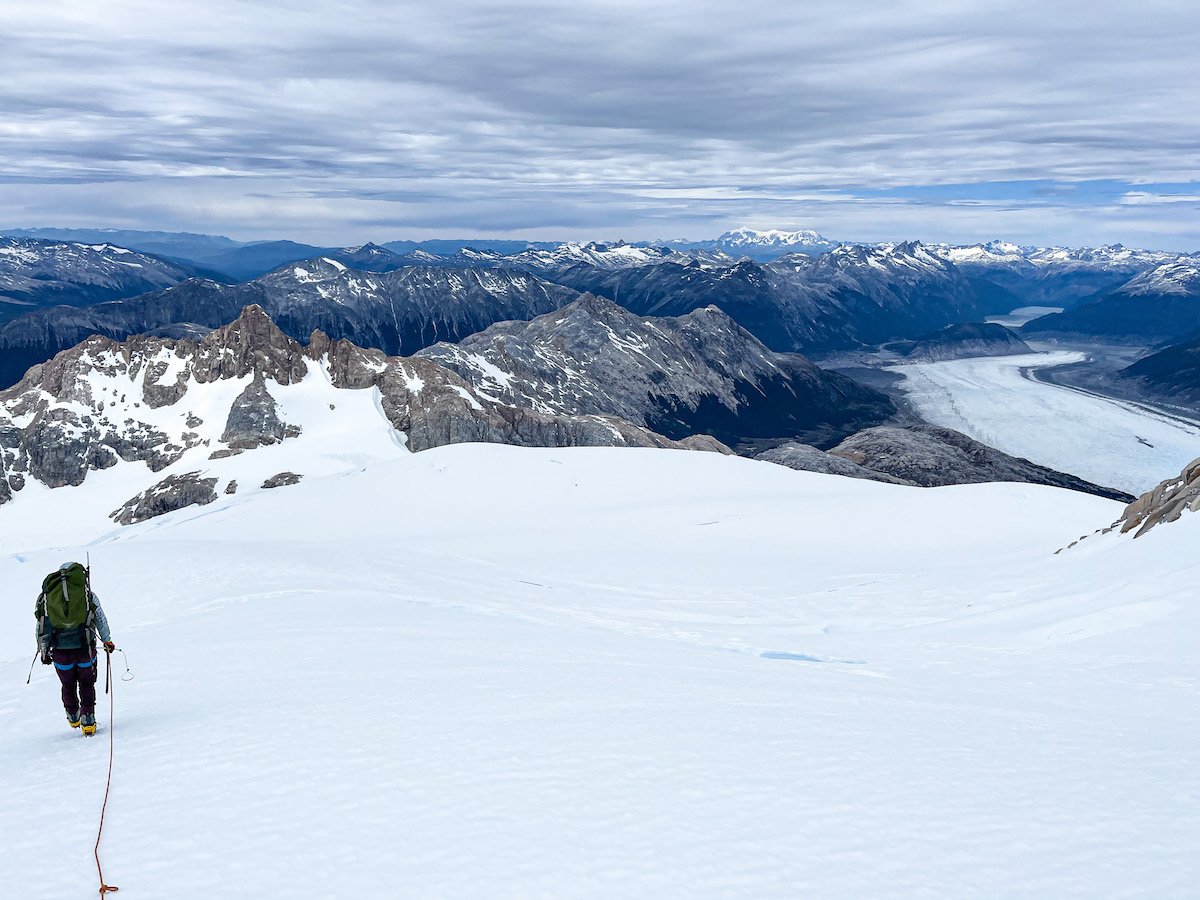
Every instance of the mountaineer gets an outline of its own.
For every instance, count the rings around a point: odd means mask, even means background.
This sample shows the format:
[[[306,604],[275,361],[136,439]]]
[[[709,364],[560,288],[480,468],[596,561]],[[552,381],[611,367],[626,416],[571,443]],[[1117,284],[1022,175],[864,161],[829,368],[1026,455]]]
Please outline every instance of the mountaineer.
[[[96,732],[95,710],[97,673],[97,635],[107,654],[115,649],[107,619],[97,597],[91,590],[89,570],[77,562],[67,562],[45,578],[35,606],[37,642],[43,664],[54,665],[62,685],[62,701],[71,728],[81,727],[86,736]]]

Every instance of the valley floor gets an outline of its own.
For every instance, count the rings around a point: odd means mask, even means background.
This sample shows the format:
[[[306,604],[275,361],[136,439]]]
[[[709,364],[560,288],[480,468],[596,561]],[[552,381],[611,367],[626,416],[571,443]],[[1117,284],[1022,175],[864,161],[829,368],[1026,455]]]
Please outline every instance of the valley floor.
[[[1083,363],[1088,354],[1074,350],[1052,350],[1029,355],[979,358],[891,367],[887,370],[905,377],[899,386],[909,404],[928,422],[954,429],[1005,452],[1104,485],[1139,494],[1177,473],[1200,454],[1200,422],[1135,401],[1111,397],[1040,377],[1039,373]]]
[[[1139,538],[1096,536],[1057,556],[1053,551],[1115,519],[1121,505],[1078,493],[1020,484],[915,489],[793,471],[766,463],[701,453],[460,445],[373,463],[271,492],[247,492],[126,529],[98,525],[56,542],[53,519],[26,505],[19,528],[6,521],[0,658],[0,897],[57,899],[96,892],[92,845],[103,787],[109,722],[90,740],[66,729],[52,674],[38,666],[27,689],[33,598],[44,570],[90,551],[96,585],[137,678],[116,684],[116,771],[102,851],[106,873],[127,898],[592,897],[1189,897],[1200,875],[1200,676],[1195,552],[1200,516]]]

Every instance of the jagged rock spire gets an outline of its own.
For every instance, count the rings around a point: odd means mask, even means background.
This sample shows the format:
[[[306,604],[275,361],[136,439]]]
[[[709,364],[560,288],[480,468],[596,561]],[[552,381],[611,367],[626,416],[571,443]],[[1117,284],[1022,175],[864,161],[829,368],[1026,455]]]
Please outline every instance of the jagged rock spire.
[[[237,378],[249,374],[267,376],[284,385],[300,382],[307,372],[306,354],[300,344],[283,333],[260,306],[253,304],[245,306],[237,319],[211,333],[201,341],[192,369],[195,378],[200,384],[226,378]]]

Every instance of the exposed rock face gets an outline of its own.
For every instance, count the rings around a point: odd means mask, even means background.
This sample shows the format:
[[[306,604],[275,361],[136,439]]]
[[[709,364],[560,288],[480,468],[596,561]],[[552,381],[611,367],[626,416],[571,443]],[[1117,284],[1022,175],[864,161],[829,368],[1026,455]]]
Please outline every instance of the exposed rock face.
[[[1124,533],[1136,530],[1135,537],[1139,537],[1160,524],[1174,522],[1186,511],[1200,511],[1200,457],[1186,466],[1179,476],[1164,481],[1129,504],[1122,516],[1114,525]]]
[[[698,437],[684,444],[611,415],[560,415],[507,405],[477,391],[455,373],[432,362],[419,358],[393,360],[378,377],[382,408],[394,428],[407,435],[409,449],[418,451],[446,444],[477,441],[528,446],[624,446],[714,450],[729,453],[728,448],[713,439]]]
[[[696,433],[707,433],[728,444],[757,439],[803,436],[815,440],[831,440],[886,419],[896,411],[888,398],[835,373],[826,372],[798,355],[773,353],[721,311],[711,306],[677,318],[641,318],[602,298],[586,296],[563,309],[527,322],[502,322],[455,345],[438,344],[418,354],[460,374],[478,394],[512,406],[548,414],[615,416],[678,440]]]
[[[309,370],[303,349],[280,332],[260,308],[250,307],[232,324],[213,331],[198,343],[140,336],[121,343],[97,336],[41,365],[33,367],[19,384],[0,394],[0,425],[16,428],[20,436],[5,453],[6,471],[29,475],[51,487],[81,484],[90,470],[110,467],[120,461],[143,461],[156,472],[178,461],[186,451],[204,442],[195,430],[203,421],[187,407],[189,386],[256,375],[261,387],[247,389],[231,413],[234,428],[228,429],[235,450],[298,433],[283,426],[282,433],[267,411],[274,403],[261,380],[268,377],[283,385],[298,381]],[[158,423],[163,417],[147,415],[143,410],[170,410],[179,422],[169,435]]]
[[[811,446],[792,442],[758,454],[755,458],[785,466],[796,470],[838,475],[895,484],[913,485],[913,482],[861,466],[845,458],[828,453]]]
[[[269,489],[297,484],[302,480],[302,476],[296,473],[285,471],[270,477],[263,482],[262,488]]]
[[[969,358],[1026,354],[1034,351],[1011,330],[1001,325],[993,323],[970,323],[950,325],[922,336],[913,341],[887,345],[886,349],[902,354],[910,362],[931,362]]]
[[[257,371],[252,381],[234,401],[229,413],[225,430],[220,439],[232,449],[242,450],[264,445],[268,445],[299,434],[299,427],[286,425],[279,417],[276,402],[267,389],[262,371]]]
[[[194,505],[205,505],[217,499],[215,488],[217,478],[202,478],[200,472],[193,472],[169,476],[128,501],[110,515],[118,524],[129,525]]]
[[[886,426],[864,430],[846,440],[829,452],[875,471],[883,472],[921,486],[936,486],[1004,481],[1047,485],[1066,488],[1124,501],[1131,499],[1130,495],[1002,453],[953,430],[934,426]]]

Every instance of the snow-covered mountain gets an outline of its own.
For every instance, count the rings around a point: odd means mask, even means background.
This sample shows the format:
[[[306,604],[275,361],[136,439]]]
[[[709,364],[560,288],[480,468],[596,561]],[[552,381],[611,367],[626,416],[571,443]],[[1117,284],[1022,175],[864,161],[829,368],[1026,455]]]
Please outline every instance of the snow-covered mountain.
[[[1100,295],[1096,299],[1063,312],[1040,317],[1022,326],[1022,333],[1054,332],[1086,335],[1121,341],[1158,343],[1178,340],[1200,329],[1200,257],[1180,257],[1162,263],[1141,273],[1115,289]]]
[[[213,329],[232,320],[246,304],[262,306],[286,333],[300,340],[316,330],[390,353],[411,352],[440,340],[457,340],[498,321],[530,318],[556,309],[579,296],[574,290],[522,272],[499,269],[458,269],[443,267],[408,267],[384,273],[357,271],[331,257],[323,257],[287,265],[250,282],[233,286],[195,278],[168,290],[78,310],[52,309],[21,317],[0,328],[0,383],[13,384],[28,367],[97,333],[117,340],[187,322]]]
[[[897,337],[916,337],[951,323],[970,322],[989,312],[1011,308],[1009,298],[979,290],[951,264],[918,242],[871,246],[844,245],[815,259],[800,255],[787,255],[764,267],[773,290],[786,314],[794,340],[799,347],[838,348],[875,344]]]
[[[608,243],[591,242],[586,244],[570,243],[562,244],[551,250],[532,249],[505,257],[505,264],[547,273],[557,273],[581,264],[607,270],[630,268],[657,263],[672,256],[672,252],[666,248],[635,246],[624,242]]]
[[[465,247],[448,256],[438,256],[418,250],[403,254],[400,258],[412,264],[438,265],[465,268],[504,268],[535,273],[553,280],[577,266],[605,271],[639,267],[669,261],[686,264],[694,260],[719,265],[733,263],[732,259],[719,251],[679,250],[618,241],[614,243],[565,243],[544,247],[530,247],[518,252],[505,254],[492,250]]]
[[[0,323],[33,310],[60,304],[82,306],[143,293],[171,286],[197,274],[195,269],[107,243],[85,244],[25,238],[0,237]]]
[[[33,238],[60,243],[93,244],[109,244],[152,255],[201,263],[246,244],[221,235],[214,235],[185,232],[169,232],[114,228],[66,228],[44,227],[7,229],[0,233],[8,237]]]
[[[1178,257],[1178,253],[1130,248],[1117,244],[1093,248],[1077,248],[1022,246],[1011,242],[996,240],[990,242],[971,245],[952,245],[936,244],[931,247],[959,265],[1001,265],[1015,267],[1026,265],[1037,267],[1056,267],[1082,269],[1106,269],[1118,271],[1140,271]]]
[[[602,298],[588,295],[561,309],[528,322],[502,322],[455,345],[440,343],[418,353],[462,375],[477,391],[508,404],[551,414],[611,414],[677,439],[703,432],[731,445],[754,439],[802,438],[809,442],[829,442],[890,417],[896,410],[887,398],[840,375],[820,369],[799,355],[774,353],[715,306],[693,311],[679,318],[642,318]]]
[[[1167,260],[1132,279],[1121,288],[1121,292],[1132,296],[1147,295],[1153,296],[1168,295],[1200,296],[1200,258],[1193,256]]]
[[[769,261],[787,253],[803,253],[816,256],[836,248],[840,243],[811,230],[786,231],[782,230],[757,230],[744,227],[723,233],[717,239],[696,241],[676,240],[656,242],[656,244],[673,249],[688,251],[716,251],[726,253],[735,259],[745,257],[762,262]]]
[[[1130,249],[1118,244],[1095,248],[1043,248],[1019,245],[1003,241],[965,246],[933,245],[932,249],[956,265],[969,277],[983,279],[1012,292],[1022,306],[1042,305],[1068,307],[1123,284],[1139,273],[1179,258],[1179,254],[1162,251]]]
[[[113,468],[134,469],[144,482],[136,496],[125,498],[124,521],[135,521],[198,502],[210,502],[233,481],[259,481],[289,472],[290,460],[314,442],[323,461],[314,473],[336,470],[361,446],[396,447],[383,456],[463,441],[486,441],[535,446],[589,445],[682,447],[728,451],[710,438],[694,438],[682,445],[608,414],[574,415],[515,408],[478,391],[452,372],[428,360],[391,357],[316,333],[305,347],[285,335],[259,307],[250,306],[234,321],[197,341],[136,337],[120,343],[97,336],[31,370],[19,384],[0,394],[1,504],[20,492],[82,484],[92,473]],[[267,446],[276,453],[254,453],[250,463],[232,458]]]
[[[563,284],[605,297],[640,315],[678,316],[713,304],[775,351],[804,352],[862,346],[900,337],[912,337],[952,322],[972,321],[989,312],[1012,310],[1011,296],[999,297],[976,288],[949,262],[915,242],[875,247],[844,245],[816,258],[791,253],[764,265],[745,259],[725,265],[671,259],[657,264],[613,270],[578,265],[554,277]]]

